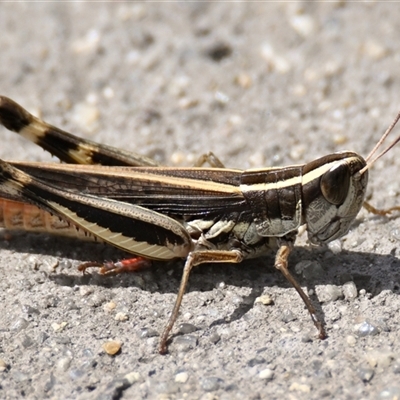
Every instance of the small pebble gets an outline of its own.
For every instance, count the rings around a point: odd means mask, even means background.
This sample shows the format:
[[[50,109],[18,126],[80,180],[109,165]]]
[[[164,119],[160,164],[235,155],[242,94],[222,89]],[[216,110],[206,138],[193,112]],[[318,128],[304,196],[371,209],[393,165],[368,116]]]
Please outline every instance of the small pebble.
[[[300,144],[299,145],[295,145],[291,147],[290,153],[289,153],[292,160],[297,162],[298,161],[302,159],[307,149],[304,145]]]
[[[300,35],[304,37],[308,37],[314,34],[316,30],[316,25],[315,21],[312,16],[305,14],[301,14],[299,15],[295,15],[290,18],[289,22],[293,29]]]
[[[108,86],[108,87],[103,88],[102,95],[103,93],[104,98],[108,99],[112,99],[113,98],[115,94],[113,89],[112,88]]]
[[[236,84],[240,86],[245,89],[249,88],[252,84],[252,80],[250,76],[248,74],[244,73],[241,73],[237,75],[234,80]]]
[[[20,332],[26,328],[29,324],[29,323],[26,319],[22,318],[18,318],[11,327],[11,331]]]
[[[92,307],[98,307],[102,305],[105,301],[105,297],[103,295],[96,293],[94,293],[90,298],[90,300],[86,303]]]
[[[56,323],[52,323],[51,326],[54,332],[59,332],[63,331],[63,329],[67,326],[67,322],[61,322],[60,324]]]
[[[79,308],[77,304],[71,299],[67,299],[64,304],[65,304],[65,308],[70,311],[75,310],[79,310]]]
[[[220,62],[223,59],[229,57],[232,53],[232,49],[230,45],[226,43],[221,42],[213,44],[206,52],[206,55],[211,59],[216,62]]]
[[[125,375],[124,374],[124,379],[125,379],[131,384],[138,382],[142,380],[141,375],[137,372],[131,372]]]
[[[288,309],[284,309],[280,317],[281,321],[285,322],[286,323],[291,322],[297,319],[296,315],[290,310]]]
[[[181,109],[188,109],[197,106],[199,102],[197,99],[190,98],[186,97],[182,97],[184,98],[179,99],[178,104]]]
[[[93,358],[94,356],[94,355],[93,351],[89,348],[85,348],[82,353],[83,356],[87,358]]]
[[[88,286],[81,286],[79,289],[79,293],[82,297],[86,297],[93,293],[94,291],[94,289],[92,287]]]
[[[400,241],[400,230],[399,228],[395,228],[390,231],[390,237],[398,241]]]
[[[342,244],[341,240],[338,239],[333,241],[329,243],[328,242],[328,247],[332,252],[334,254],[339,254],[342,250]]]
[[[307,333],[303,333],[301,337],[301,341],[304,343],[311,343],[313,340],[312,336],[310,335],[312,334]]]
[[[221,336],[219,334],[215,333],[213,333],[210,337],[209,339],[211,343],[215,344],[219,342],[221,338]]]
[[[191,80],[188,76],[184,75],[180,75],[173,79],[172,79],[168,86],[168,92],[172,95],[178,97],[182,97],[187,95],[187,91],[191,86]]]
[[[182,334],[187,334],[192,333],[198,330],[198,329],[195,325],[188,323],[181,323],[178,328],[178,332]]]
[[[109,342],[105,342],[102,346],[105,352],[109,355],[115,355],[120,351],[122,344],[121,342],[117,341],[107,341]]]
[[[289,61],[285,58],[277,54],[275,50],[271,44],[267,43],[262,45],[260,53],[262,58],[266,61],[271,68],[282,74],[285,74],[290,71],[291,67]]]
[[[379,332],[378,328],[374,325],[367,321],[362,322],[362,323],[354,325],[354,330],[356,334],[360,337],[373,336],[377,335]]]
[[[36,256],[30,255],[27,260],[28,264],[32,267],[30,268],[37,269],[38,264],[38,260]]]
[[[81,369],[87,370],[88,369],[92,369],[96,367],[97,365],[97,361],[93,359],[89,359],[87,360],[86,360],[80,365]]]
[[[56,380],[53,374],[54,373],[50,373],[50,377],[49,375],[45,381],[44,380],[43,391],[46,393],[50,391],[54,386],[56,382]]]
[[[59,344],[65,345],[69,345],[71,342],[71,337],[67,336],[59,336],[58,338],[57,336],[56,342]]]
[[[72,369],[69,373],[69,375],[72,380],[76,380],[84,376],[85,372],[83,370],[79,369]]]
[[[224,93],[220,91],[216,91],[214,95],[215,100],[220,104],[223,105],[227,104],[230,100],[229,96]]]
[[[31,347],[34,343],[34,342],[30,336],[26,335],[24,335],[22,340],[21,343],[22,345],[25,349]]]
[[[265,369],[260,371],[258,375],[259,378],[267,381],[271,381],[272,380],[274,376],[274,372],[271,369],[267,368]]]
[[[56,364],[56,369],[60,372],[64,372],[68,370],[71,364],[71,360],[72,361],[70,357],[64,357],[60,359],[59,359]]]
[[[394,354],[389,350],[381,349],[377,349],[375,350],[371,350],[367,351],[365,356],[367,361],[371,367],[375,367],[378,365],[383,368],[388,368],[394,358]]]
[[[37,340],[39,344],[43,344],[49,337],[49,335],[45,332],[40,332],[38,336]]]
[[[249,157],[248,156],[248,161],[252,167],[257,167],[265,165],[265,155],[262,153],[264,152],[256,151]]]
[[[114,320],[115,319],[117,321],[127,321],[129,319],[127,314],[126,314],[122,312],[118,312],[115,316]]]
[[[44,298],[42,303],[45,308],[56,307],[57,307],[58,304],[60,300],[57,296],[51,295],[49,295]]]
[[[171,154],[170,160],[173,165],[180,165],[184,162],[185,158],[185,153],[178,151],[175,152]]]
[[[186,352],[192,350],[196,347],[198,342],[196,337],[191,335],[187,335],[183,336],[179,336],[175,338],[174,342],[173,342],[179,352]]]
[[[92,29],[87,32],[85,36],[76,40],[72,43],[72,50],[77,54],[84,53],[88,53],[94,51],[97,47],[100,40],[101,39],[99,31],[95,29]]]
[[[107,303],[103,306],[104,311],[108,312],[112,312],[116,307],[117,305],[115,302],[111,301]]]
[[[349,281],[344,284],[342,290],[343,288],[343,294],[345,299],[349,301],[352,300],[353,300],[357,297],[358,293],[357,288],[354,282],[353,281]]]
[[[36,308],[32,307],[29,305],[23,305],[21,308],[23,312],[29,315],[39,315],[40,313],[40,311]]]
[[[364,367],[360,367],[357,372],[358,375],[360,379],[364,382],[368,382],[372,379],[374,375],[374,371],[372,368]]]
[[[301,97],[305,96],[307,94],[307,90],[305,86],[301,84],[297,84],[293,86],[292,91],[294,95]]]
[[[217,288],[221,289],[221,290],[225,289],[226,285],[226,283],[222,281],[217,284]]]
[[[239,305],[243,304],[243,299],[244,301],[243,297],[235,294],[233,294],[231,298],[231,302],[235,305]]]
[[[262,356],[257,356],[257,357],[250,359],[247,363],[247,364],[249,367],[253,367],[260,364],[266,363],[266,362],[265,358],[261,357]]]
[[[295,382],[291,384],[289,388],[289,391],[295,391],[305,393],[310,393],[311,389],[310,385],[297,383],[298,382]]]
[[[272,299],[269,295],[264,295],[260,296],[255,299],[255,303],[260,303],[264,305],[273,305],[274,303]]]
[[[6,362],[2,359],[0,359],[0,372],[3,372],[7,370],[8,368],[8,366]]]
[[[393,364],[393,372],[396,374],[400,374],[400,362],[399,360],[397,361]]]
[[[138,333],[139,338],[143,339],[145,338],[149,338],[158,336],[158,332],[155,330],[151,328],[143,328],[139,330]]]
[[[349,139],[348,136],[347,136],[343,134],[335,134],[333,137],[333,143],[338,146],[338,145],[342,145],[348,142]],[[330,243],[337,241],[341,243],[341,241],[340,240],[336,240],[332,242]],[[340,243],[340,248],[342,247]],[[328,246],[329,248],[329,245]]]
[[[343,298],[343,293],[341,288],[335,285],[327,284],[329,285],[319,286],[317,288],[317,295],[320,301],[320,302],[325,303],[333,302],[339,299]]]
[[[356,346],[354,345],[358,342],[357,341],[356,337],[352,335],[348,335],[346,338],[346,340],[347,344],[351,346]]]
[[[186,372],[181,372],[175,375],[175,382],[180,383],[186,383],[189,377],[188,373]]]
[[[202,389],[207,392],[215,391],[219,389],[222,382],[222,381],[220,378],[216,377],[205,377],[207,378],[203,378],[200,383]]]

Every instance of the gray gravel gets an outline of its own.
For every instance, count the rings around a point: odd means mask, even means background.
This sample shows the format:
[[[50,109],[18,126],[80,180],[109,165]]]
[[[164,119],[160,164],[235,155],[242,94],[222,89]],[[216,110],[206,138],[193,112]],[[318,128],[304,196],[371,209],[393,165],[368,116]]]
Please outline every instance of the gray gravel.
[[[199,154],[212,150],[228,167],[246,168],[301,163],[331,152],[350,149],[366,155],[400,109],[400,8],[394,3],[371,2],[367,4],[339,2],[322,3],[108,3],[0,3],[0,91],[53,124],[84,137],[146,154],[167,165],[191,165]],[[183,263],[157,264],[142,273],[103,278],[95,273],[83,276],[75,269],[82,261],[118,259],[122,254],[105,246],[39,235],[0,233],[0,298],[4,308],[0,316],[0,398],[151,399],[321,399],[394,399],[400,397],[400,305],[399,218],[374,217],[362,210],[349,235],[325,249],[309,249],[303,236],[291,258],[292,270],[301,261],[298,278],[309,293],[325,323],[329,337],[324,341],[316,340],[316,332],[298,295],[273,268],[273,256],[237,265],[203,266],[193,273],[178,323],[168,356],[157,355],[157,339],[173,306]],[[376,207],[389,207],[399,203],[400,148],[396,148],[377,163],[370,175],[369,197]],[[1,158],[48,162],[52,157],[2,128]],[[103,347],[109,342],[122,348],[113,356],[107,355]]]

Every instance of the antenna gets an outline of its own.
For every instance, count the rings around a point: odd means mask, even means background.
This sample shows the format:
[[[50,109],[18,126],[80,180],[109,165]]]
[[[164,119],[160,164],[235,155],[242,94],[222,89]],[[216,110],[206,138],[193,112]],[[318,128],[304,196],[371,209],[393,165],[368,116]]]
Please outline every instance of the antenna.
[[[361,175],[366,171],[380,158],[385,154],[392,148],[400,141],[400,136],[397,138],[385,149],[374,158],[371,161],[371,159],[378,149],[380,147],[387,137],[392,131],[396,125],[400,118],[400,112],[399,112],[392,123],[382,136],[381,138],[369,154],[366,159],[366,161],[367,165],[359,171],[360,175]]]

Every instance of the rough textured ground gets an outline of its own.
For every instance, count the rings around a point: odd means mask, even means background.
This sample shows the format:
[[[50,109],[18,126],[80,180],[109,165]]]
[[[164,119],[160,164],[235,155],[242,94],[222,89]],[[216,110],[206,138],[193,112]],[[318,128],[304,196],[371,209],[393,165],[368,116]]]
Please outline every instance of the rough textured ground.
[[[1,3],[0,8],[0,91],[55,125],[88,138],[144,153],[168,165],[190,165],[200,153],[213,150],[227,166],[244,168],[301,163],[335,151],[350,149],[366,155],[400,108],[400,10],[394,3],[335,3],[185,3],[113,4]],[[0,249],[0,338],[0,398],[153,399],[256,399],[261,398],[314,399],[392,399],[400,397],[400,305],[398,245],[400,238],[399,218],[374,217],[362,210],[351,232],[329,249],[311,250],[302,238],[290,261],[303,286],[318,295],[312,297],[330,335],[326,341],[317,340],[313,325],[294,289],[272,268],[273,256],[235,266],[203,266],[193,273],[179,320],[182,334],[174,335],[167,357],[156,354],[157,338],[173,305],[181,273],[181,263],[159,264],[141,274],[103,278],[94,273],[83,277],[75,268],[82,260],[119,258],[120,254],[106,247],[39,235],[1,233]],[[380,207],[399,204],[400,147],[395,149],[375,165],[370,175],[369,193],[373,204]],[[2,129],[0,156],[7,159],[51,160],[43,151]],[[110,339],[122,342],[121,352],[112,358],[101,347]],[[262,294],[271,296],[275,304],[267,306],[254,300]]]

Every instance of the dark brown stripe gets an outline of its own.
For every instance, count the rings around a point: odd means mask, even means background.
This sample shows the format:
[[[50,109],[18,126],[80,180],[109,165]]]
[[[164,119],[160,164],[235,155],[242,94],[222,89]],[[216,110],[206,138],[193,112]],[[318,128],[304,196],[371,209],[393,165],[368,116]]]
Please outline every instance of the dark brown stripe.
[[[240,184],[244,185],[263,184],[282,182],[291,178],[298,177],[301,173],[301,167],[297,166],[292,167],[284,167],[280,168],[254,171],[244,171],[241,175],[241,179]]]

